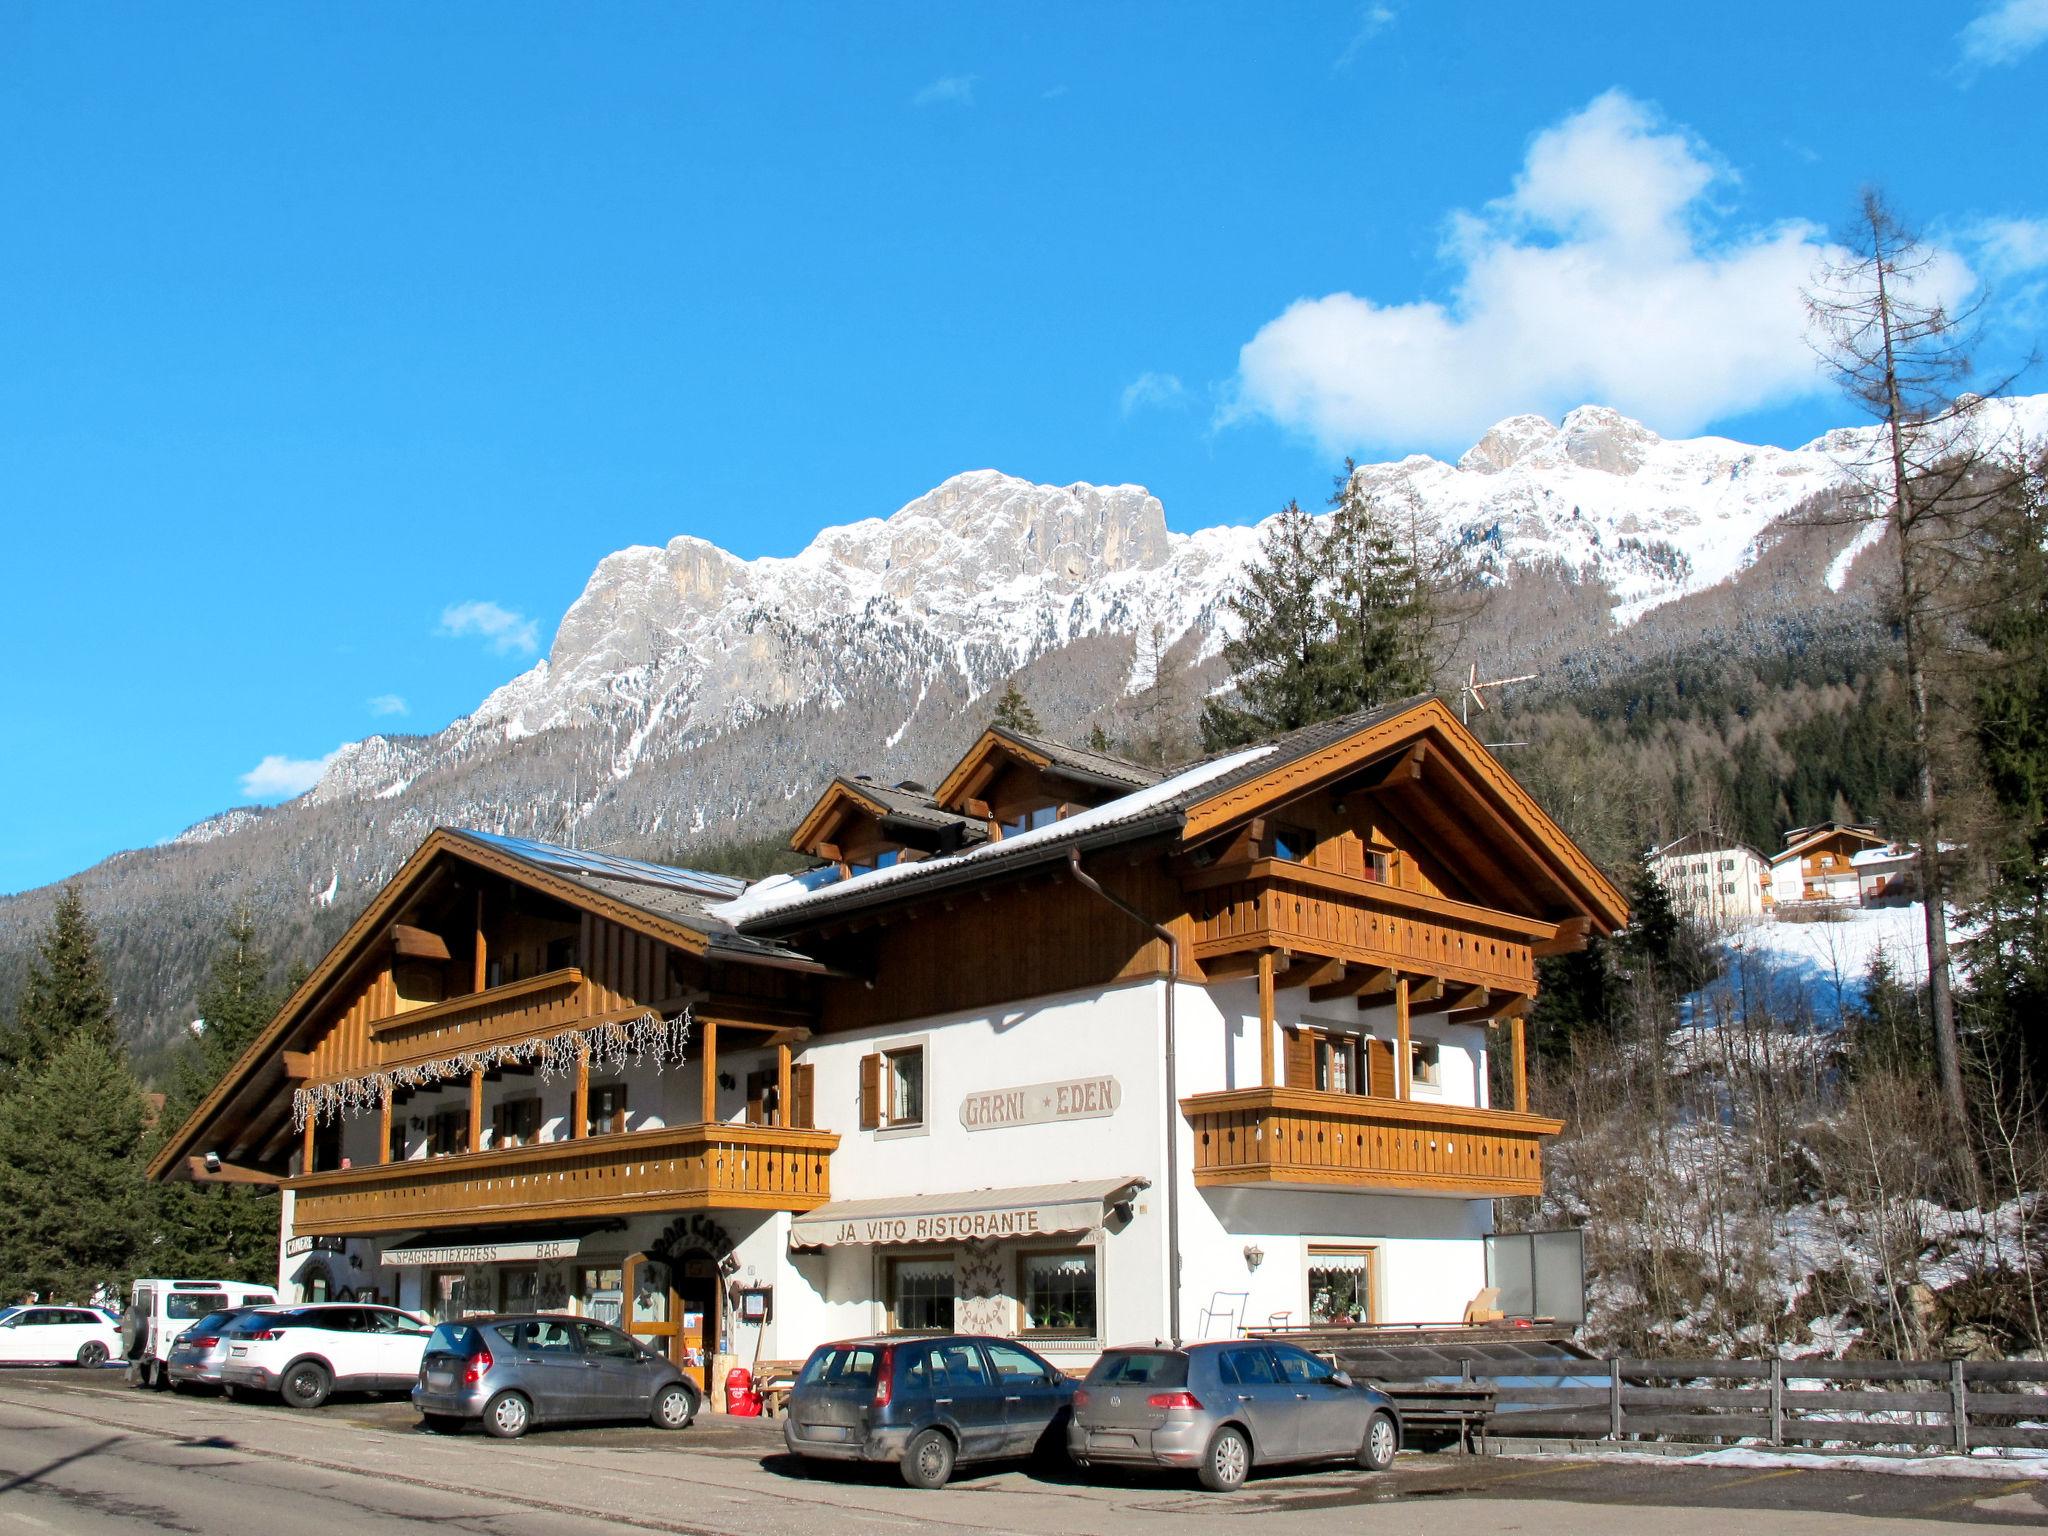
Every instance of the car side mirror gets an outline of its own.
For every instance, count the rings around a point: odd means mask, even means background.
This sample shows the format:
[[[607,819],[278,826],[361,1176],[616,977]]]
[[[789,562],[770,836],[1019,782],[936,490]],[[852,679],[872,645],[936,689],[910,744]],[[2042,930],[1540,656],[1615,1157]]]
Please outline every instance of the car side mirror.
[[[1355,1384],[1353,1380],[1344,1370],[1339,1370],[1334,1373],[1333,1380],[1340,1388],[1352,1388]]]

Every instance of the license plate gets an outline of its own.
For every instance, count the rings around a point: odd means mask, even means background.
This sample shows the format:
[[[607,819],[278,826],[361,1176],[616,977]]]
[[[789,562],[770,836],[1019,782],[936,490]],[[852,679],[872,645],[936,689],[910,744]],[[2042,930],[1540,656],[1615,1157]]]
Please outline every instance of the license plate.
[[[230,1355],[237,1358],[244,1357],[248,1354],[248,1346],[239,1344],[230,1346]]]
[[[1136,1448],[1136,1437],[1129,1434],[1098,1432],[1090,1432],[1088,1436],[1089,1449],[1113,1450],[1132,1449]]]
[[[804,1438],[823,1441],[845,1441],[849,1436],[849,1431],[845,1426],[833,1425],[810,1425],[804,1427],[802,1432]]]
[[[430,1388],[445,1389],[454,1386],[455,1376],[453,1370],[430,1370],[426,1376],[427,1384]]]

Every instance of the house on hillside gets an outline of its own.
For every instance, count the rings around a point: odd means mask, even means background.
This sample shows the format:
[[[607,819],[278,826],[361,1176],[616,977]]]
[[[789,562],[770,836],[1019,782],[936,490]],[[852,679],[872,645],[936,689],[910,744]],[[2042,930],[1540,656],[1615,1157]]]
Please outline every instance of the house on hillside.
[[[1694,921],[1711,928],[1722,928],[1762,918],[1773,903],[1770,864],[1760,852],[1741,842],[1705,830],[1692,832],[1652,851],[1645,862],[1648,870],[1669,896],[1674,906]]]
[[[1917,900],[1920,892],[1919,850],[1911,844],[1895,842],[1872,848],[1867,848],[1850,856],[1857,875],[1859,902],[1866,906],[1899,904]]]
[[[963,1328],[1022,1337],[1062,1364],[1084,1366],[1105,1344],[1283,1321],[1455,1322],[1488,1280],[1493,1201],[1540,1191],[1544,1145],[1562,1124],[1528,1111],[1522,1022],[1536,996],[1536,961],[1626,924],[1624,899],[1439,699],[1421,698],[1312,727],[1169,774],[1001,729],[988,730],[934,788],[834,778],[793,835],[814,869],[753,883],[484,832],[436,829],[151,1163],[154,1177],[271,1182],[283,1188],[279,1284],[288,1296],[374,1295],[442,1317],[540,1306],[616,1321],[703,1374],[720,1351],[794,1359],[826,1339],[876,1331]]]
[[[1771,885],[1775,904],[1782,908],[1808,903],[1856,904],[1861,899],[1860,880],[1853,860],[1858,853],[1890,847],[1888,840],[1873,827],[1831,821],[1787,831],[1784,848],[1771,859]]]

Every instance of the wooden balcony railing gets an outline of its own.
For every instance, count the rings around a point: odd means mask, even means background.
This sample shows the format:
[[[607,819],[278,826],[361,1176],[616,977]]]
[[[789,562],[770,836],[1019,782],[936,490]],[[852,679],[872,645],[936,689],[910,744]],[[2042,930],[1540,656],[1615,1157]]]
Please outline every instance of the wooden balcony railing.
[[[1197,1186],[1276,1185],[1369,1189],[1488,1198],[1541,1193],[1541,1138],[1561,1131],[1563,1122],[1531,1114],[1276,1087],[1243,1089],[1193,1096],[1181,1102],[1195,1133],[1194,1173]]]
[[[1265,948],[1280,948],[1532,995],[1534,990],[1533,942],[1552,936],[1553,925],[1287,861],[1267,859],[1226,870],[1210,870],[1188,879],[1194,933],[1193,950],[1198,961]]]
[[[580,1023],[589,1011],[588,987],[583,972],[572,966],[453,998],[374,1021],[370,1030],[387,1065],[401,1060],[426,1059],[547,1034]]]
[[[723,1123],[690,1125],[315,1173],[287,1182],[296,1195],[294,1229],[310,1235],[386,1232],[410,1226],[463,1226],[528,1220],[624,1215],[636,1212],[726,1208],[808,1211],[829,1200],[829,1160],[840,1138],[827,1131]]]

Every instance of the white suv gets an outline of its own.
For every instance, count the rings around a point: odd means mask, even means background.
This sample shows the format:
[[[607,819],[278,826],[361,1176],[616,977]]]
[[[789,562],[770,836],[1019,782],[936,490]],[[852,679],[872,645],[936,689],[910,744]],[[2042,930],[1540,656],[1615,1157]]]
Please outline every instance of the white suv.
[[[222,1381],[231,1396],[250,1390],[276,1391],[289,1406],[308,1409],[320,1406],[334,1390],[405,1391],[415,1384],[432,1323],[417,1315],[391,1307],[352,1303],[323,1303],[295,1307],[262,1309],[239,1316],[226,1330],[227,1354],[222,1366]]]

